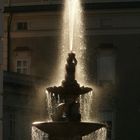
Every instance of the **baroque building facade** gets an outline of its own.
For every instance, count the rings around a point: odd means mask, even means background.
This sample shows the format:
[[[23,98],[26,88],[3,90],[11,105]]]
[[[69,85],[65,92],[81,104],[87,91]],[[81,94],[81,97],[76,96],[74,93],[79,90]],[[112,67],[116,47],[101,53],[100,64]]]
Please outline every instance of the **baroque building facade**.
[[[100,100],[100,104],[98,104],[99,113],[98,117],[100,120],[109,124],[110,128],[108,132],[108,139],[114,140],[139,139],[137,122],[139,122],[140,110],[140,103],[139,88],[138,90],[140,64],[137,62],[140,58],[140,45],[139,41],[140,29],[140,2],[131,1],[127,2],[127,1],[122,2],[102,1],[95,2],[86,0],[84,4],[84,12],[86,31],[86,35],[85,35],[87,47],[87,54],[86,59],[89,78],[90,83],[96,84],[96,85],[99,90]],[[62,0],[32,0],[24,1],[11,0],[10,3],[5,3],[4,32],[4,37],[3,62],[5,70],[23,75],[29,76],[33,75],[47,78],[48,83],[51,79],[50,74],[55,67],[56,61],[59,57],[58,50],[59,39],[60,37],[62,13]],[[131,134],[127,135],[129,131]]]

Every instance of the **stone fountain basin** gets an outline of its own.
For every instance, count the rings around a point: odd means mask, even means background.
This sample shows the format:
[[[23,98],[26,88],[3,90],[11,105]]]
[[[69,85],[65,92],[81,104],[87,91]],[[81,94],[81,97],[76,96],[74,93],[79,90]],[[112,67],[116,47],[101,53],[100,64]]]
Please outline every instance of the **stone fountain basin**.
[[[105,127],[105,125],[103,124],[98,123],[82,122],[41,122],[43,123],[33,124],[33,126],[34,126],[41,130],[41,131],[45,132],[51,136],[55,136],[59,137],[63,136],[64,137],[81,136],[81,137],[89,134],[103,127]]]

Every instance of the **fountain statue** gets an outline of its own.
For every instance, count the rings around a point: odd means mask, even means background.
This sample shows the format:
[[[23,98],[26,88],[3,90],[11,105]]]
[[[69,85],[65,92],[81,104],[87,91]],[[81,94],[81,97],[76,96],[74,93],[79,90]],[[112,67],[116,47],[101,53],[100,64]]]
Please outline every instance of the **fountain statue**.
[[[48,87],[47,90],[52,97],[52,101],[55,97],[55,100],[59,100],[59,104],[56,106],[55,111],[52,115],[52,122],[45,122],[34,124],[32,125],[45,132],[49,135],[49,140],[82,140],[82,136],[88,135],[89,134],[105,126],[104,124],[88,122],[81,122],[80,106],[79,97],[79,96],[87,93],[91,91],[93,89],[91,88],[82,86],[82,88],[75,79],[75,73],[77,62],[76,58],[75,57],[75,53],[72,52],[68,54],[67,62],[65,68],[65,79],[62,81],[61,86],[55,87],[57,86],[52,87]]]

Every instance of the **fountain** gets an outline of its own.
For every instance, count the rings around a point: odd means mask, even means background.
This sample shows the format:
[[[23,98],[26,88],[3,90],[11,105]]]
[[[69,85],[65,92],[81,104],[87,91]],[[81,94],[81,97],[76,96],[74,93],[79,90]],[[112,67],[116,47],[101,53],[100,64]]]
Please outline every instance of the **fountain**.
[[[58,104],[56,108],[55,107],[55,111],[52,115],[52,120],[54,121],[50,122],[35,123],[32,125],[44,132],[46,132],[49,136],[49,140],[82,140],[82,137],[91,133],[105,126],[104,124],[88,122],[81,122],[81,116],[79,108],[80,108],[79,97],[80,95],[85,94],[91,91],[93,89],[91,88],[82,86],[82,88],[75,79],[75,71],[77,63],[77,61],[75,57],[75,53],[71,52],[70,51],[67,58],[67,62],[65,68],[65,79],[62,81],[61,86],[55,87],[57,86],[52,87],[48,87],[47,90],[52,97],[52,103],[54,99]]]
[[[89,140],[93,139],[89,136],[87,136],[87,135],[101,128],[105,127],[105,125],[100,123],[94,123],[90,121],[89,122],[89,117],[86,121],[83,121],[83,117],[82,113],[80,109],[81,105],[80,97],[83,95],[88,95],[87,93],[91,92],[93,88],[82,86],[80,86],[76,79],[79,79],[77,80],[81,82],[86,79],[85,78],[81,78],[81,72],[83,75],[83,67],[81,64],[83,64],[83,58],[82,60],[79,56],[77,60],[76,58],[76,54],[79,55],[83,56],[85,50],[84,41],[84,31],[82,19],[82,12],[80,4],[80,0],[65,0],[64,18],[64,22],[62,32],[63,30],[62,37],[62,43],[61,47],[62,47],[66,47],[62,49],[60,50],[64,50],[63,56],[69,52],[67,58],[66,57],[65,74],[64,81],[63,79],[60,86],[57,86],[49,87],[46,89],[47,93],[48,98],[49,96],[48,105],[53,105],[49,109],[51,108],[51,111],[48,111],[50,116],[49,117],[50,121],[41,122],[37,123],[33,123],[33,126],[42,131],[48,134],[49,140],[82,140],[82,137],[85,136],[89,137],[88,140]],[[57,78],[56,78],[56,74],[54,74],[55,78],[56,79],[61,79],[58,77],[62,74],[63,70],[58,70]],[[75,75],[76,71],[77,61],[80,63],[80,67],[78,67],[78,72],[80,76]],[[58,63],[61,67],[61,63],[65,64],[64,63],[65,58],[64,57],[62,57],[60,63]],[[69,50],[70,51],[67,51],[68,47],[64,46],[69,46]],[[86,109],[82,107],[82,110],[86,110]],[[37,138],[37,140],[41,139],[42,138]],[[74,52],[74,48],[76,52],[75,54]],[[101,136],[99,139],[102,140]],[[75,47],[79,46],[79,48]],[[84,111],[87,113],[89,112]]]

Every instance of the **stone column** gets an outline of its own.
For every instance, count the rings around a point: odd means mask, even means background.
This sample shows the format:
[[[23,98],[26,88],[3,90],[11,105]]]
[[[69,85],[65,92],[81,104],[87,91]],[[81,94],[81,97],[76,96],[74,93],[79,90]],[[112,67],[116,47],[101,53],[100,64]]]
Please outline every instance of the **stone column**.
[[[0,0],[0,140],[3,140],[3,120],[2,122],[3,118],[2,120],[3,116],[3,95],[2,97],[3,91],[3,74],[2,59],[3,56],[2,53],[3,55],[2,50],[2,44],[3,30],[3,0]]]

